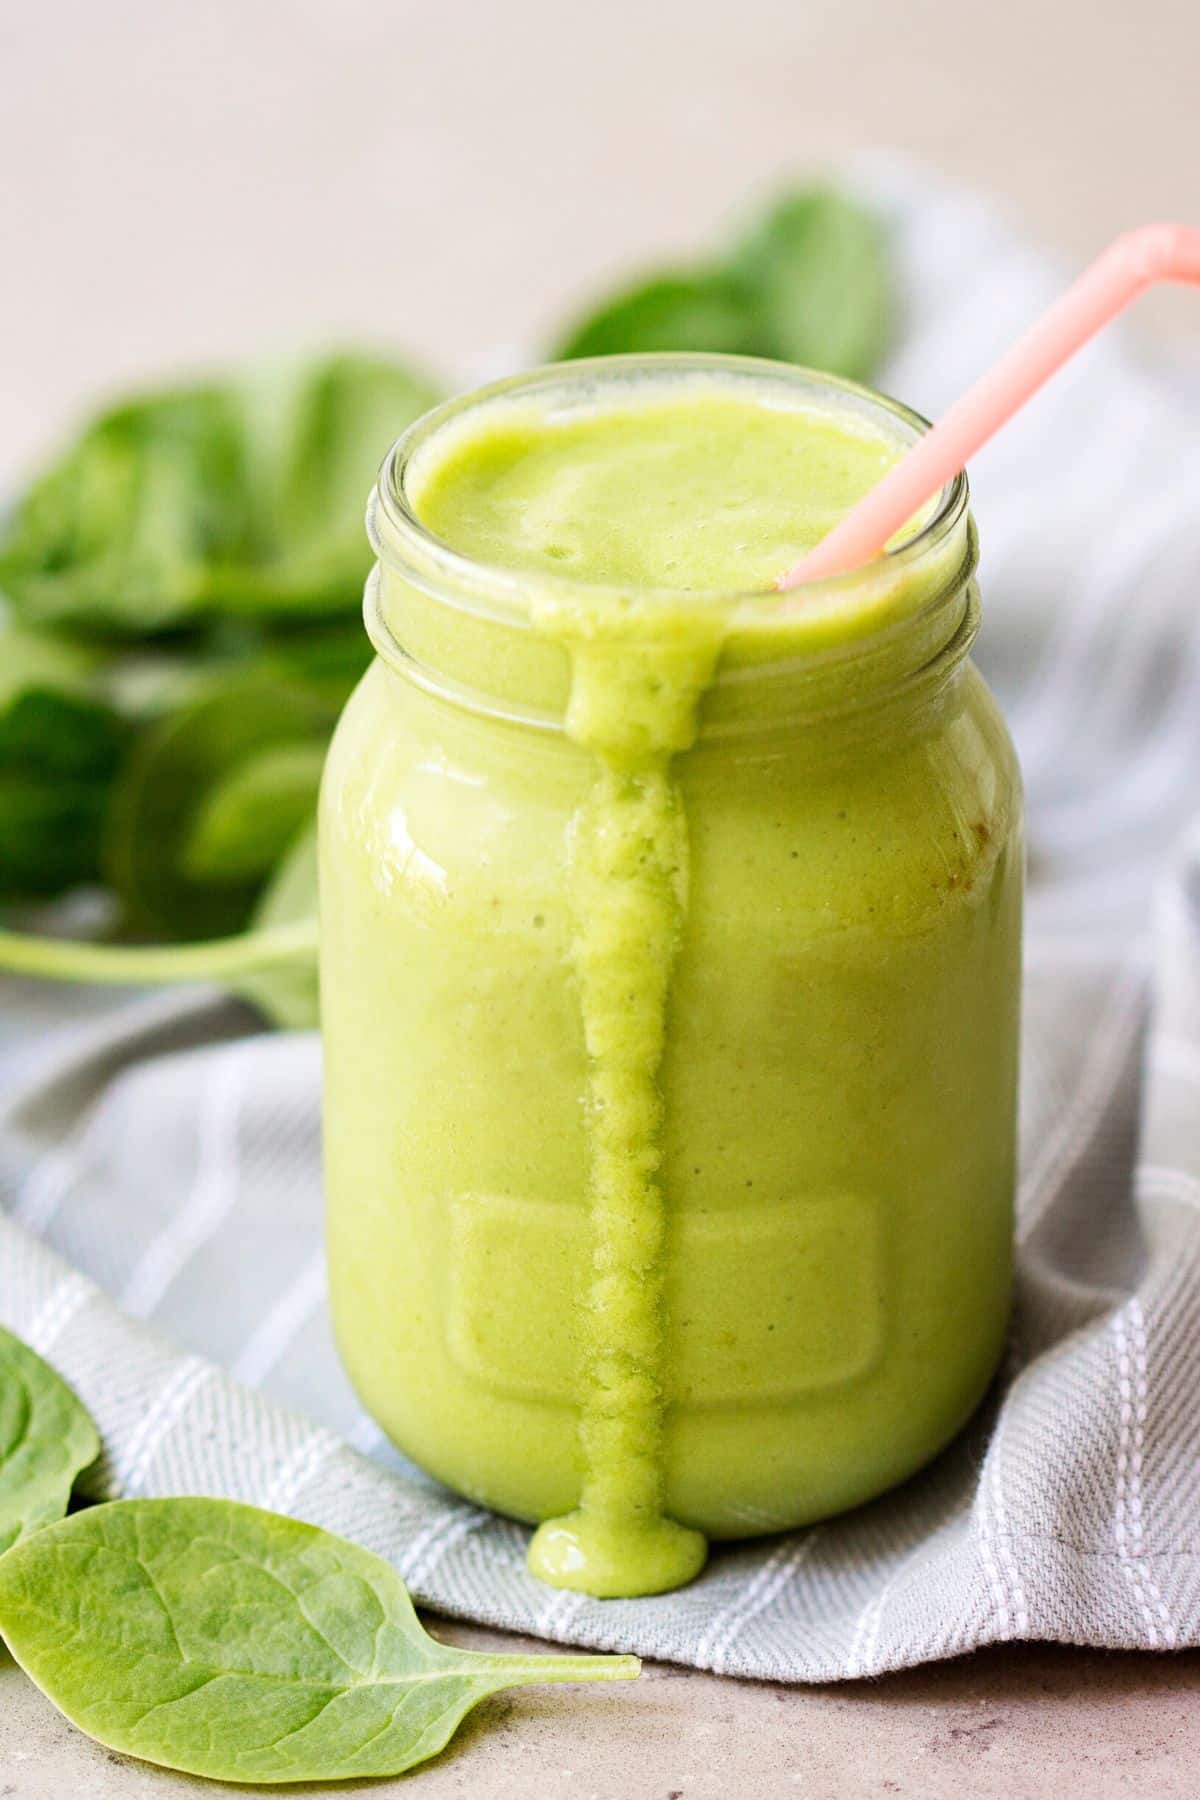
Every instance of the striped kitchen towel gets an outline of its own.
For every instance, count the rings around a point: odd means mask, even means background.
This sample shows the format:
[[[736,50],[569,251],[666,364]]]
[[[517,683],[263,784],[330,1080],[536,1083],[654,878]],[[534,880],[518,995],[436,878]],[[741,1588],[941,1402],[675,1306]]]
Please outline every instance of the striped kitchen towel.
[[[218,1493],[297,1513],[391,1557],[425,1604],[573,1644],[627,1650],[747,1676],[810,1681],[877,1673],[1013,1637],[1156,1649],[1200,1643],[1200,828],[1200,480],[1200,381],[1191,367],[1148,368],[1116,334],[1093,346],[971,470],[983,550],[983,663],[1007,706],[1027,775],[1032,853],[1025,1013],[1018,1303],[1006,1376],[986,1409],[933,1468],[875,1504],[806,1532],[718,1549],[700,1580],[670,1597],[608,1603],[543,1589],[524,1571],[525,1530],[453,1497],[391,1450],[358,1407],[334,1356],[324,1299],[318,1149],[319,1043],[312,1034],[264,1034],[248,1010],[211,995],[83,993],[8,981],[0,990],[0,1314],[60,1369],[97,1416],[106,1454],[88,1479],[94,1495]],[[884,385],[935,415],[1056,291],[1061,280],[976,201],[878,164],[857,176],[891,221],[905,287],[907,331]]]

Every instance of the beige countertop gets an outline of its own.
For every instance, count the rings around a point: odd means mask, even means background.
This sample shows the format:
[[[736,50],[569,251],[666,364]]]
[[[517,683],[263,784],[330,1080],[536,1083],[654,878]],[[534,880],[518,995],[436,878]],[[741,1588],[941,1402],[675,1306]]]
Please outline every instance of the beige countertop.
[[[995,1650],[875,1681],[811,1688],[733,1681],[665,1665],[648,1665],[640,1682],[595,1687],[527,1689],[483,1703],[442,1757],[408,1777],[347,1787],[291,1787],[287,1794],[409,1795],[412,1800],[795,1800],[904,1800],[1033,1800],[1062,1795],[1075,1800],[1195,1800],[1200,1759],[1200,1652],[1165,1656],[1083,1653],[1044,1645]],[[0,1793],[8,1800],[179,1800],[253,1791],[166,1773],[102,1750],[73,1731],[14,1668],[0,1659]],[[435,1619],[438,1634],[480,1648],[533,1648],[532,1642]]]
[[[1120,227],[1154,216],[1200,217],[1195,96],[1200,10],[1194,0],[1011,0],[1002,9],[962,0],[611,0],[604,8],[568,0],[445,1],[243,0],[50,0],[0,11],[0,229],[5,252],[0,294],[0,492],[100,393],[177,368],[339,337],[407,347],[455,380],[478,374],[497,344],[534,342],[613,275],[700,246],[773,183],[864,148],[893,147],[995,195],[1037,239],[1079,260]],[[415,1791],[494,1800],[725,1800],[725,1796],[1004,1796],[1194,1796],[1200,1787],[1200,1654],[1151,1659],[1018,1646],[868,1684],[805,1690],[739,1682],[658,1666],[632,1687],[524,1692],[489,1703]],[[103,1752],[67,1727],[0,1653],[0,1794],[16,1800],[122,1800],[215,1791]],[[1200,298],[1162,296],[1142,312],[1149,333],[1200,331]],[[496,1634],[447,1625],[446,1634],[481,1645],[503,1642]]]

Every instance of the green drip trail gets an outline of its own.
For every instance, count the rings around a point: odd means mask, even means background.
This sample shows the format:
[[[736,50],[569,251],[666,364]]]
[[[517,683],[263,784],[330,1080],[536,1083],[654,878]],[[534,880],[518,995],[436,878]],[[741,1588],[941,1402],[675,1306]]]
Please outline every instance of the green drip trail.
[[[660,1179],[663,1103],[658,1080],[665,1047],[667,999],[687,908],[688,846],[686,813],[671,771],[671,755],[694,738],[697,702],[712,673],[719,643],[716,627],[680,648],[647,644],[636,658],[588,636],[597,621],[585,606],[542,610],[541,628],[561,636],[571,652],[573,674],[567,731],[599,760],[598,778],[571,823],[568,850],[573,965],[578,980],[589,1068],[588,1101],[592,1275],[583,1327],[584,1387],[580,1402],[580,1444],[584,1474],[579,1508],[540,1527],[530,1548],[530,1568],[545,1581],[607,1598],[664,1591],[690,1580],[706,1561],[706,1538],[664,1515],[665,1279],[668,1221]]]
[[[548,1583],[606,1598],[674,1589],[699,1573],[707,1555],[705,1536],[667,1517],[664,1428],[668,1386],[665,1281],[670,1212],[660,1181],[664,1112],[659,1076],[665,1050],[669,989],[688,906],[688,827],[671,760],[695,741],[700,701],[714,674],[729,612],[703,590],[763,588],[896,459],[895,442],[829,418],[762,406],[704,383],[692,391],[552,421],[535,407],[512,405],[446,434],[417,476],[422,521],[462,552],[529,572],[531,624],[566,648],[572,669],[565,731],[597,763],[595,782],[571,822],[567,849],[572,963],[578,985],[588,1063],[590,1283],[582,1326],[583,1375],[578,1399],[581,1488],[577,1509],[540,1525],[528,1553],[531,1570]]]

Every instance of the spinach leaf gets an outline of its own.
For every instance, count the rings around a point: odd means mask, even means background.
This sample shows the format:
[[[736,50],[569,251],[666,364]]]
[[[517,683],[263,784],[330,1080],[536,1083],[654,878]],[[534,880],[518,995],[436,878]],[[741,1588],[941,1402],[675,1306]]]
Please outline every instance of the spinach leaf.
[[[817,186],[788,193],[765,212],[724,256],[694,270],[660,272],[621,290],[573,327],[553,352],[560,358],[652,351],[706,351],[755,355],[799,363],[863,381],[871,377],[886,346],[893,306],[886,250],[880,225],[866,210],[832,188]]]
[[[313,818],[325,753],[324,742],[295,740],[272,745],[246,758],[212,786],[202,801],[181,849],[181,868],[190,879],[203,882],[236,883],[261,879],[269,873],[299,832]]]
[[[357,610],[370,558],[361,523],[365,499],[387,444],[436,397],[426,381],[388,359],[349,353],[218,383],[197,384],[125,403],[100,416],[24,496],[0,542],[0,584],[24,621],[126,638],[177,630],[220,616],[277,620]]]
[[[360,352],[340,352],[307,367],[298,383],[279,461],[281,481],[274,516],[276,539],[300,561],[308,556],[316,543],[339,540],[355,571],[355,612],[362,596],[357,591],[370,560],[365,545],[364,517],[368,495],[385,451],[405,427],[432,405],[440,395],[426,378],[391,360]]]
[[[555,353],[561,359],[628,353],[674,351],[700,351],[754,354],[759,348],[753,309],[743,288],[720,272],[658,275],[618,293],[570,332]]]
[[[27,773],[0,768],[0,890],[12,897],[30,899],[48,897],[100,878],[100,853],[106,810],[104,785],[94,781],[32,780]]]
[[[732,269],[754,298],[762,354],[865,381],[870,379],[886,348],[892,313],[890,274],[881,226],[868,212],[832,189],[816,188],[784,197],[754,225],[732,255]]]
[[[119,714],[100,696],[94,656],[47,635],[9,629],[0,636],[0,893],[32,897],[98,878],[107,792],[128,735]]]
[[[277,869],[252,918],[255,931],[274,934],[285,928],[300,928],[307,920],[313,927],[314,953],[273,961],[236,980],[236,991],[261,1010],[275,1026],[286,1029],[311,1029],[319,1024],[318,970],[315,949],[317,906],[317,833],[315,819],[294,843]]]
[[[67,1385],[30,1347],[0,1328],[0,1553],[8,1550],[17,1540],[64,1516],[75,1477],[97,1457],[101,1445],[89,1415]]]
[[[249,515],[244,446],[236,397],[229,389],[205,383],[118,405],[96,420],[69,451],[32,486],[16,509],[0,547],[0,583],[21,617],[30,622],[117,631],[158,630],[186,619],[202,602],[205,569],[211,564],[244,561],[254,554],[254,528]]]
[[[97,660],[95,653],[49,633],[9,627],[0,636],[4,654],[0,658],[0,731],[6,709],[27,690],[46,691],[85,699],[91,697]]]
[[[251,511],[260,540],[256,559],[214,564],[207,571],[204,602],[208,610],[288,628],[309,620],[360,612],[362,586],[372,561],[363,525],[366,501],[384,453],[401,431],[439,398],[427,379],[392,361],[365,353],[343,352],[298,367],[269,369],[245,380],[238,391],[244,424]]]
[[[0,1561],[0,1629],[18,1662],[65,1715],[102,1744],[161,1765],[217,1779],[257,1784],[396,1775],[442,1750],[469,1709],[500,1689],[537,1683],[631,1678],[639,1669],[635,1657],[493,1655],[445,1646],[425,1634],[397,1572],[385,1560],[309,1524],[229,1501],[196,1498],[117,1501],[76,1514],[19,1545]]]
[[[204,869],[204,852],[215,856],[211,808],[218,807],[218,826],[230,825],[230,812],[245,799],[245,786],[229,800],[229,782],[254,786],[253,766],[270,752],[323,753],[338,713],[324,693],[297,683],[288,686],[268,672],[251,670],[213,680],[211,691],[172,712],[140,737],[123,767],[111,801],[106,864],[110,882],[123,903],[127,920],[151,934],[176,938],[214,936],[241,930],[251,914],[265,870],[249,866],[242,845],[231,846],[231,836],[216,844],[226,863]],[[311,808],[311,800],[298,810],[294,787],[285,803],[286,837],[273,839],[274,852],[281,853]],[[270,800],[260,787],[256,803]]]
[[[353,615],[343,619],[322,620],[302,629],[264,635],[257,661],[265,672],[288,684],[298,682],[319,694],[338,713],[369,664],[374,652],[362,624],[361,597]]]

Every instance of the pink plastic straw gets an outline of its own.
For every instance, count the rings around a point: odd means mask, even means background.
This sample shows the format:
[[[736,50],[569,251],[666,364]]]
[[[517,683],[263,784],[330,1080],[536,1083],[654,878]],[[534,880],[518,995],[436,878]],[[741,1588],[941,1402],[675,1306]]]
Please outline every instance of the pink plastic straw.
[[[1154,224],[1124,234],[1105,250],[1070,288],[946,414],[817,545],[775,581],[780,591],[843,573],[871,559],[1076,352],[1144,290],[1161,281],[1200,284],[1200,230],[1177,224]]]

